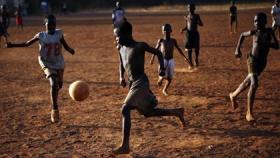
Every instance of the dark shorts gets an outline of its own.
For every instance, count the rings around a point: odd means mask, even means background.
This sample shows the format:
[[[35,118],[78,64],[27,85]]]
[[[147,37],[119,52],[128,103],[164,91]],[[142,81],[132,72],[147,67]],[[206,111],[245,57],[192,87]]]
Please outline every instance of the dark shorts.
[[[197,31],[187,31],[186,34],[185,48],[188,49],[193,49],[191,48],[199,49],[200,45],[200,39],[199,32]]]
[[[253,55],[248,55],[247,61],[248,67],[248,73],[250,73],[255,74],[259,76],[262,73],[266,66],[266,59],[263,59],[259,60],[252,56]]]
[[[126,106],[130,106],[132,109],[136,109],[140,114],[144,115],[148,113],[156,107],[158,102],[156,98],[149,88],[149,83],[148,79],[146,75],[143,75],[142,77],[137,80],[132,82],[131,85],[130,89],[124,102],[124,103]]]
[[[230,16],[230,22],[231,24],[237,21],[237,16]]]

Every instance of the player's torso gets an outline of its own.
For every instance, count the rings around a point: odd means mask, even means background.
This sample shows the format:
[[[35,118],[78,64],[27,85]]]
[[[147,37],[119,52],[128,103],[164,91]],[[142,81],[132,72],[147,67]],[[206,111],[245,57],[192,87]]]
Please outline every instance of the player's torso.
[[[165,59],[172,59],[173,57],[173,53],[175,44],[175,40],[171,38],[172,39],[161,39],[161,44],[160,49],[163,54]]]
[[[272,38],[271,33],[272,35],[272,29],[266,29],[262,31],[258,30],[255,31],[253,37],[253,44],[252,55],[257,58],[262,58],[266,59],[267,56],[270,48]]]
[[[131,47],[122,46],[120,50],[120,53],[122,60],[123,65],[130,80],[135,80],[139,77],[141,77],[144,73],[144,62],[145,54],[140,42],[138,44],[138,42]]]
[[[56,30],[54,34],[51,35],[46,32],[41,32],[39,35],[39,49],[40,57],[42,61],[55,67],[63,67],[64,65],[64,61],[61,50],[62,46],[61,42],[60,41],[62,37],[62,33],[60,30]]]
[[[199,16],[196,14],[188,14],[187,19],[187,27],[189,31],[197,31],[197,27],[199,19]]]

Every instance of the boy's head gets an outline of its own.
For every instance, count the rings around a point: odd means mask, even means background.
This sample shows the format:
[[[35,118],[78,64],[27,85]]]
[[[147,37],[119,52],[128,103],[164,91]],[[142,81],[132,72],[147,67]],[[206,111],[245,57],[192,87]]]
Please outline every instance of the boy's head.
[[[172,28],[170,24],[164,24],[162,27],[162,33],[167,36],[170,36],[171,31],[172,33]]]
[[[195,4],[189,4],[188,7],[188,11],[192,13],[194,13],[195,9],[196,9]]]
[[[53,34],[55,32],[56,26],[56,19],[54,15],[50,14],[51,15],[46,16],[44,20],[45,22],[46,29],[48,33],[49,34]]]
[[[125,21],[125,23],[124,21],[118,29],[117,32],[116,40],[119,44],[124,45],[128,43],[131,38],[132,40],[132,29],[133,29],[131,24],[127,21]]]
[[[232,4],[234,7],[235,3],[235,0],[232,0]]]
[[[261,12],[262,13],[258,13],[254,18],[254,24],[257,29],[261,29],[266,27],[265,26],[267,23],[267,18],[266,14]]]
[[[1,5],[1,11],[6,11],[6,4],[2,4],[4,5]]]

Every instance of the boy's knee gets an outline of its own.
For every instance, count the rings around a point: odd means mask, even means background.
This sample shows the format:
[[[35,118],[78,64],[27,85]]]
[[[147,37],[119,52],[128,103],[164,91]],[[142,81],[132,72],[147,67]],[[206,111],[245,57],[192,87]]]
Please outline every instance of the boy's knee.
[[[59,89],[59,84],[57,80],[57,76],[55,75],[51,75],[49,78],[50,82],[50,85],[52,89]]]
[[[121,109],[121,112],[123,116],[126,116],[130,114],[131,107],[126,104],[124,104]]]

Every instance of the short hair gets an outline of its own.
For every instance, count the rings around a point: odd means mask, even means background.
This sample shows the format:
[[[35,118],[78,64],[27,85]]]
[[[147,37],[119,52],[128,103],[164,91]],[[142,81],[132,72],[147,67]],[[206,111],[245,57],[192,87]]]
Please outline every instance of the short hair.
[[[258,14],[254,17],[256,17],[265,24],[267,24],[267,17],[265,13],[261,12],[260,13],[256,13]]]
[[[52,14],[50,14],[46,16],[44,20],[45,24],[47,23],[52,24],[56,24],[56,17]]]
[[[163,32],[164,31],[167,31],[172,32],[172,26],[169,24],[164,24],[162,27]]]
[[[127,21],[124,22],[120,25],[118,33],[130,35],[132,35],[132,27],[131,23],[130,23]]]
[[[189,6],[189,7],[194,9],[195,10],[196,9],[196,5],[194,3],[190,3]]]

